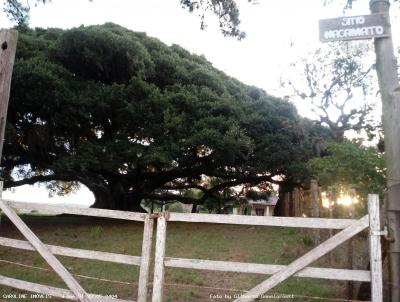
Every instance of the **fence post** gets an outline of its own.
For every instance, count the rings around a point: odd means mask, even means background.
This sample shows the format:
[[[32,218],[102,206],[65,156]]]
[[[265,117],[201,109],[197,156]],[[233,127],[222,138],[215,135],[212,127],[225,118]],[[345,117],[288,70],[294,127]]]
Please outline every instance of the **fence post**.
[[[311,216],[317,218],[321,217],[320,216],[319,205],[319,189],[318,184],[316,180],[311,180],[310,190],[311,204]],[[315,229],[313,230],[314,238],[314,242],[316,245],[320,243],[320,233],[319,229]]]
[[[149,274],[150,260],[152,242],[153,232],[153,218],[150,217],[150,215],[147,215],[144,222],[144,226],[142,246],[142,253],[141,260],[139,277],[138,294],[138,302],[146,302],[147,298],[148,288],[147,286]]]
[[[295,187],[293,191],[293,203],[294,207],[293,216],[295,217],[299,217],[300,215],[300,209],[299,192],[299,188]]]
[[[164,216],[162,216],[157,219],[156,245],[154,271],[153,286],[152,302],[162,302],[163,298],[164,268],[164,262],[166,239],[166,220]]]
[[[379,196],[376,194],[368,194],[368,206],[370,226],[370,243],[370,255],[371,277],[371,302],[383,302],[382,279],[382,269],[381,246],[381,228],[380,224],[379,203]]]
[[[305,193],[302,188],[301,190],[300,188],[299,193],[299,212],[300,210],[299,216],[301,216],[302,217],[305,212],[305,203],[304,205],[305,201]]]
[[[284,195],[284,215],[285,217],[289,217],[290,215],[290,192],[285,192]]]

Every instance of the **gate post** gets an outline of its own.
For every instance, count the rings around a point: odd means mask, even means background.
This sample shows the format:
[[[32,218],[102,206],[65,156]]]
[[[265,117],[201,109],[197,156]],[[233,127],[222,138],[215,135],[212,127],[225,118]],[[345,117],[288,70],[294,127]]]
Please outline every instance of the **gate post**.
[[[381,246],[381,237],[382,233],[380,224],[379,203],[379,196],[376,194],[368,194],[368,207],[370,227],[369,243],[370,245],[370,256],[371,278],[371,302],[383,302],[382,279],[382,269]]]
[[[15,59],[16,48],[18,36],[18,32],[14,30],[1,29],[0,32],[0,163],[2,154],[7,112],[11,85],[12,72]]]
[[[153,283],[153,287],[152,302],[162,302],[163,298],[164,273],[164,262],[166,239],[166,219],[164,216],[160,216],[157,220],[156,246],[155,255],[154,274]]]

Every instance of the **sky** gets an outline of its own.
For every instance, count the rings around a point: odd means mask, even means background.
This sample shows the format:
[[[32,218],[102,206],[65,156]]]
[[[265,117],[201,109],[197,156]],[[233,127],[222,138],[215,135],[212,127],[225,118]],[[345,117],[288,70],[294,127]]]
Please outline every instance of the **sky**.
[[[282,97],[281,79],[291,72],[289,64],[307,56],[319,47],[323,47],[318,34],[318,23],[320,19],[339,17],[345,15],[354,15],[369,14],[368,0],[356,0],[352,10],[343,12],[344,0],[336,0],[324,7],[325,0],[258,0],[251,4],[246,0],[237,0],[240,9],[241,29],[247,32],[246,39],[240,41],[225,37],[219,32],[217,20],[212,16],[206,16],[207,30],[200,30],[200,20],[196,13],[191,14],[186,10],[182,9],[178,0],[53,0],[47,4],[34,6],[31,0],[31,10],[30,27],[56,27],[65,29],[85,25],[102,24],[106,22],[113,22],[135,31],[145,32],[150,36],[155,37],[168,45],[178,44],[193,53],[203,55],[217,68],[245,83],[265,89],[270,94]],[[85,188],[67,197],[58,197],[48,198],[48,194],[44,188],[25,186],[17,189],[14,193],[8,191],[4,192],[3,197],[18,200],[57,203],[71,203],[87,205],[93,203],[93,195]],[[396,14],[392,19],[392,27],[395,46],[399,45],[399,19]],[[0,28],[13,26],[0,11]],[[309,108],[305,106],[297,106],[301,115],[310,115]],[[392,12],[400,11],[397,3],[393,7]]]

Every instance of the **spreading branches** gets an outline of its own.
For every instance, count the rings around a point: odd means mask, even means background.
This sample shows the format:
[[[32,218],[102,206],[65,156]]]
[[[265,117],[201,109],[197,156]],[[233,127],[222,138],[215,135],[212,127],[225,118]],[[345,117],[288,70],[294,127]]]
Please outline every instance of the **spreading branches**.
[[[234,0],[180,0],[181,4],[183,8],[187,8],[191,12],[195,11],[199,12],[199,16],[201,21],[200,28],[205,29],[207,25],[205,21],[206,15],[210,12],[218,17],[219,25],[220,29],[224,36],[231,37],[235,37],[239,40],[245,38],[245,32],[241,31],[239,27],[240,23],[239,15],[239,11],[237,6]],[[247,1],[252,3],[252,0]]]
[[[29,0],[26,1],[25,4],[20,0],[6,0],[4,3],[3,10],[6,14],[9,19],[15,22],[20,26],[25,26],[27,25],[29,20],[30,4]],[[35,0],[34,3],[35,6],[40,3],[44,4],[50,1],[51,0]]]
[[[302,70],[300,71],[303,75],[303,80],[294,82],[289,80],[283,83],[283,87],[289,88],[293,91],[292,95],[288,96],[299,100],[299,103],[306,101],[311,105],[310,107],[316,118],[314,122],[330,127],[336,141],[342,141],[346,131],[353,130],[359,132],[364,129],[368,135],[373,136],[372,131],[376,128],[371,126],[371,121],[370,116],[374,107],[369,101],[369,97],[374,89],[372,81],[374,65],[373,63],[367,64],[365,59],[369,49],[368,46],[361,44],[356,48],[350,48],[343,44],[331,44],[328,49],[318,49],[312,57],[312,62],[308,59],[303,59],[300,64]],[[292,64],[294,68],[297,64]]]
[[[32,185],[36,183],[42,182],[59,181],[63,181],[67,182],[69,181],[73,181],[77,178],[74,176],[60,176],[52,174],[50,175],[38,175],[27,178],[20,180],[6,180],[4,183],[4,188],[16,187],[24,185]]]
[[[164,185],[162,188],[155,193],[145,195],[144,198],[149,199],[156,200],[164,203],[170,201],[178,201],[184,203],[201,205],[205,203],[210,198],[219,198],[219,194],[225,190],[237,186],[241,186],[241,191],[240,189],[234,192],[229,192],[228,197],[229,200],[238,198],[243,196],[246,187],[254,187],[260,185],[264,188],[269,186],[272,183],[280,183],[279,181],[275,180],[269,175],[254,175],[245,177],[241,176],[227,180],[228,175],[221,175],[221,178],[217,177],[203,179],[201,183],[202,185],[190,182],[175,182]],[[193,189],[202,192],[199,194],[189,194]],[[268,186],[264,184],[268,182]]]
[[[27,6],[23,5],[20,1],[16,0],[7,0],[4,5],[3,10],[6,14],[8,18],[14,22],[16,22],[18,25],[27,24],[29,17],[29,6]]]

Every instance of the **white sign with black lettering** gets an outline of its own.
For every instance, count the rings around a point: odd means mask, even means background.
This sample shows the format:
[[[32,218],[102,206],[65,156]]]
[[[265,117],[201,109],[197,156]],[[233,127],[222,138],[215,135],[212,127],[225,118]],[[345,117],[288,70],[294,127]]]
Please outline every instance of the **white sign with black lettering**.
[[[373,14],[369,15],[355,16],[320,20],[319,24],[320,26],[320,41],[323,42],[339,41],[363,39],[368,39],[389,36],[388,30],[389,22],[386,14]]]

